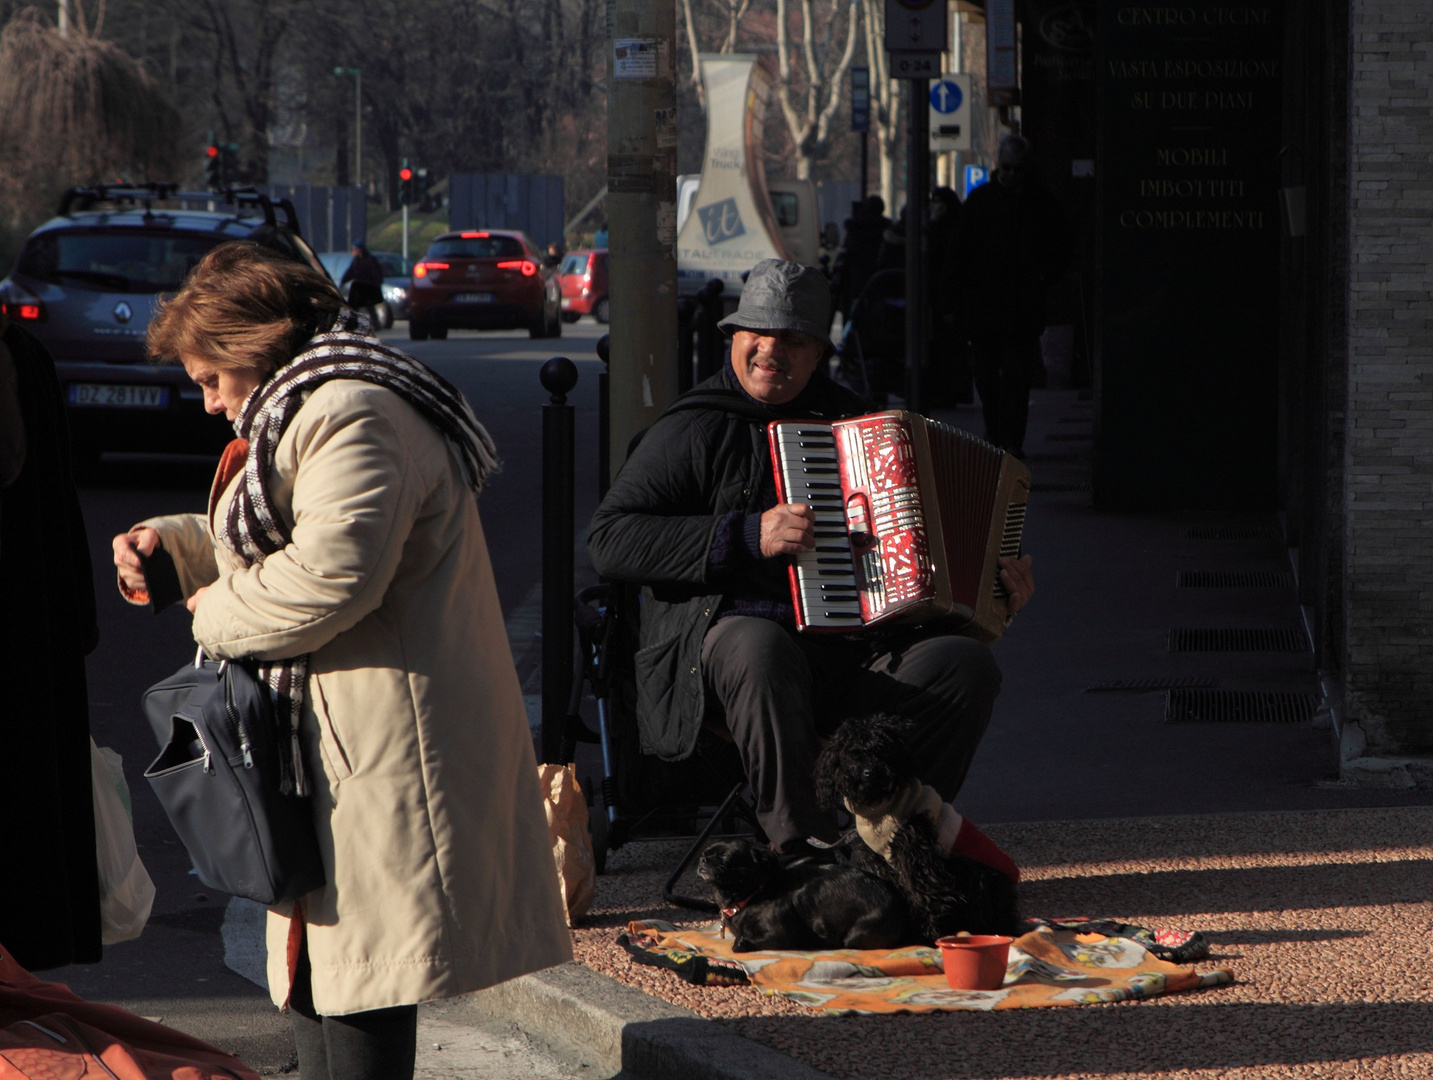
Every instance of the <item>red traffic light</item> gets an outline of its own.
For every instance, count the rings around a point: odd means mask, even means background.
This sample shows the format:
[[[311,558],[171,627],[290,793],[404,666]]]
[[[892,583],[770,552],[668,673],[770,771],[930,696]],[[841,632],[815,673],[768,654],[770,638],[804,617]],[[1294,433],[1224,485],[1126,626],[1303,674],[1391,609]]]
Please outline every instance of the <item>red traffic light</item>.
[[[213,143],[206,148],[206,156],[210,158],[215,158],[219,156],[220,150],[218,146]]]
[[[413,169],[406,167],[400,169],[399,178],[403,181],[410,181],[413,177]]]

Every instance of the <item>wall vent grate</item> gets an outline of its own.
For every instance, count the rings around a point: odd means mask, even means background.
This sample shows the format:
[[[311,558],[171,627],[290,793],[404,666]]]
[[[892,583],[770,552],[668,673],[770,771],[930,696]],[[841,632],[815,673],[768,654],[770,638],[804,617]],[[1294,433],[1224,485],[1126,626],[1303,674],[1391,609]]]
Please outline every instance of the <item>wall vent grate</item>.
[[[1216,628],[1175,628],[1168,631],[1167,652],[1304,652],[1308,650],[1308,641],[1303,631],[1291,629],[1257,628],[1220,629]]]
[[[1085,693],[1106,692],[1128,692],[1137,693],[1183,689],[1211,688],[1215,685],[1213,678],[1154,678],[1111,680],[1090,685],[1085,688]]]
[[[1311,719],[1316,707],[1315,695],[1291,692],[1236,691],[1205,689],[1174,689],[1166,694],[1165,721],[1171,723],[1241,722],[1246,723],[1301,723]]]
[[[1177,572],[1177,588],[1292,588],[1294,584],[1293,574],[1286,572],[1251,571],[1204,571],[1185,570]]]
[[[1061,492],[1085,492],[1090,490],[1090,483],[1086,481],[1064,482],[1032,483],[1030,490],[1034,492],[1056,493]]]
[[[1283,536],[1275,526],[1190,526],[1185,533],[1187,539],[1232,540],[1279,540]]]

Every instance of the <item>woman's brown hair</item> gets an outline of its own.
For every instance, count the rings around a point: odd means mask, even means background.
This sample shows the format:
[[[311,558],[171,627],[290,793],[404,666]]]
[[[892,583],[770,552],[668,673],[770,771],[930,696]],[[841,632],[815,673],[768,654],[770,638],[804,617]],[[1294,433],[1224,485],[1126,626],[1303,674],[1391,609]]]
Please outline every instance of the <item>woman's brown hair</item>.
[[[308,265],[247,241],[232,241],[212,249],[189,273],[177,294],[161,302],[147,329],[147,352],[161,360],[174,362],[187,355],[200,357],[219,368],[247,368],[269,373],[289,362],[302,345],[322,327],[330,326],[345,304],[329,279]]]

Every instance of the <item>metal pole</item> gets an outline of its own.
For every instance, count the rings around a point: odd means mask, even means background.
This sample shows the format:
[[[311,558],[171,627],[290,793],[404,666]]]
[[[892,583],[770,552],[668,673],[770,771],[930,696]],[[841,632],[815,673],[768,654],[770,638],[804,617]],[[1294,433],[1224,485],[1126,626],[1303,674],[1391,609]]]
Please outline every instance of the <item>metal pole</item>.
[[[610,468],[619,469],[633,436],[650,425],[676,396],[677,296],[676,239],[676,97],[673,59],[676,55],[676,4],[643,0],[610,0],[608,7],[607,209],[609,230],[611,397]]]
[[[694,342],[702,316],[697,300],[692,297],[682,297],[677,301],[678,319],[677,381],[677,390],[680,395],[692,389],[693,379]]]
[[[907,383],[905,396],[908,408],[918,413],[924,413],[924,397],[921,375],[927,348],[928,324],[928,298],[925,278],[927,264],[926,251],[929,208],[929,84],[926,78],[904,80],[909,88],[908,107],[909,119],[908,136],[905,275],[906,279],[906,310],[905,314]]]
[[[354,183],[362,189],[361,169],[362,165],[361,103],[361,68],[354,68],[353,72],[355,76],[356,96],[355,168],[354,175]]]
[[[403,231],[402,254],[404,260],[407,261],[409,257],[409,208],[406,202],[402,208]]]
[[[542,576],[542,635],[541,761],[561,764],[562,732],[570,701],[573,673],[574,624],[573,619],[574,581],[574,409],[565,399],[578,381],[576,364],[564,357],[553,357],[542,366],[539,380],[552,397],[543,407]]]
[[[610,426],[609,352],[610,336],[604,333],[596,342],[596,352],[604,367],[598,374],[599,428],[598,459],[598,499],[605,497],[610,485],[611,474],[610,467],[611,454],[610,439]]]
[[[864,203],[868,196],[868,131],[861,131],[861,164],[860,168],[861,178],[861,199]]]

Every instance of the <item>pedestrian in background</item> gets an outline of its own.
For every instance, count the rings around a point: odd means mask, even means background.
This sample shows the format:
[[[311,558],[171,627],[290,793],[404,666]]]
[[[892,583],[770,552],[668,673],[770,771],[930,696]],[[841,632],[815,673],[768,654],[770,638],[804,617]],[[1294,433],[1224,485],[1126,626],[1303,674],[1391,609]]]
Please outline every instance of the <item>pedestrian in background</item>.
[[[303,1080],[403,1080],[413,1075],[417,1003],[476,990],[572,958],[527,719],[507,640],[475,497],[496,465],[494,445],[457,390],[415,360],[371,337],[323,274],[252,244],[235,242],[213,249],[149,324],[148,347],[153,356],[179,361],[203,391],[205,408],[233,420],[238,437],[223,455],[207,513],[151,518],[113,540],[122,593],[135,603],[183,600],[194,614],[193,636],[211,657],[274,664],[283,722],[298,732],[289,766],[310,793],[328,883],[294,902],[273,906],[268,917],[268,984],[275,1004],[290,1008]]]
[[[367,247],[364,239],[357,239],[351,248],[352,260],[342,276],[340,285],[347,285],[351,282],[365,286],[356,295],[351,287],[348,294],[354,306],[365,310],[376,329],[379,323],[376,306],[382,299],[382,287],[385,279],[382,265]]]
[[[62,393],[51,356],[34,336],[0,318],[0,572],[0,684],[3,688],[0,729],[0,820],[3,824],[5,867],[0,893],[0,942],[24,968],[36,970],[100,961],[102,948],[85,656],[98,644],[92,561],[70,462],[69,439]]]
[[[926,280],[931,329],[928,367],[925,385],[928,402],[934,407],[948,407],[971,403],[974,399],[962,305],[960,301],[960,273],[957,235],[963,206],[954,189],[942,186],[933,190],[930,203],[930,222],[927,233]]]
[[[1044,384],[1040,339],[1047,322],[1047,292],[1065,273],[1070,257],[1069,227],[1058,203],[1033,174],[1029,142],[1018,135],[1005,135],[999,146],[994,180],[971,191],[966,200],[957,233],[961,285],[975,386],[980,396],[987,440],[1023,459],[1031,386]]]
[[[853,203],[853,215],[844,222],[844,244],[837,257],[832,283],[836,307],[841,312],[843,321],[849,321],[852,309],[870,277],[875,272],[883,235],[892,222],[884,215],[885,205],[880,195],[871,195],[864,200]]]

